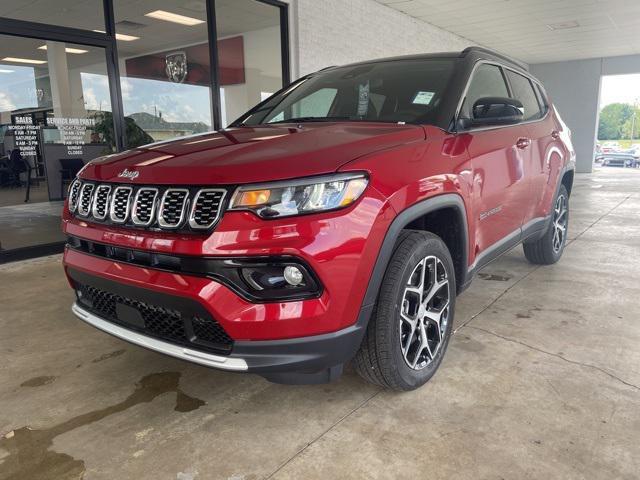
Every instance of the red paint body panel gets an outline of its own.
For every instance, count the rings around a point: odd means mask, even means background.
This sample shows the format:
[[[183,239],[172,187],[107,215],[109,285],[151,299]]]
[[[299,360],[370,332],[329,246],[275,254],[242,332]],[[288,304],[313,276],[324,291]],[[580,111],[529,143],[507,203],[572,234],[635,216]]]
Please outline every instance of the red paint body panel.
[[[117,176],[124,168],[137,169],[140,174],[135,184],[184,185],[228,185],[259,182],[316,175],[334,172],[342,165],[362,155],[424,140],[424,131],[420,126],[386,124],[329,123],[305,124],[299,128],[285,125],[230,129],[217,133],[210,133],[175,141],[156,144],[144,148],[107,157],[89,165],[81,172],[81,178],[108,181],[121,181]]]
[[[571,143],[565,130],[562,134],[565,138],[553,138],[553,132],[560,132],[564,130],[555,116],[552,112],[546,119],[540,122],[536,122],[526,125],[532,142],[528,175],[531,180],[530,194],[531,200],[528,215],[530,219],[546,216],[550,214],[555,188],[559,180],[560,175],[567,159],[571,158],[574,154],[571,150]]]

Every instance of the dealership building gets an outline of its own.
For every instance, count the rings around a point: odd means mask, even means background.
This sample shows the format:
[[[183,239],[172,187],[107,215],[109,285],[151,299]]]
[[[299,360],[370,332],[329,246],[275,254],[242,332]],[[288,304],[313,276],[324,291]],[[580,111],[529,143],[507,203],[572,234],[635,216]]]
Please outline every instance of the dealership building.
[[[620,57],[556,63],[580,52],[569,43],[563,52],[535,51],[514,39],[502,44],[493,37],[465,26],[452,28],[456,10],[425,6],[421,1],[400,2],[364,0],[283,1],[273,0],[139,0],[36,0],[20,2],[1,0],[0,5],[0,205],[0,258],[7,260],[60,251],[64,240],[59,228],[59,216],[68,185],[79,169],[93,158],[156,141],[224,128],[241,114],[296,78],[329,66],[382,57],[416,53],[461,50],[470,45],[487,44],[531,64],[531,70],[543,80],[575,132],[580,171],[590,171],[601,75],[631,72],[639,61],[623,61]],[[600,49],[611,54],[624,53],[620,45]],[[586,106],[576,94],[593,96]],[[575,79],[571,89],[567,85],[567,78]]]

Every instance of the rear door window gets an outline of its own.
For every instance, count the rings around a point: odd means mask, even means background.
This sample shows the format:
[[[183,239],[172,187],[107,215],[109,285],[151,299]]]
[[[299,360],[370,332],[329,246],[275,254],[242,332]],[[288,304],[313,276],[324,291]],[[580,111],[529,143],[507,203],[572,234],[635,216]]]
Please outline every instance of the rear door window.
[[[512,88],[512,97],[518,100],[523,104],[524,110],[524,121],[528,121],[538,119],[542,117],[542,112],[536,95],[529,79],[524,76],[510,70],[506,70],[506,74]]]

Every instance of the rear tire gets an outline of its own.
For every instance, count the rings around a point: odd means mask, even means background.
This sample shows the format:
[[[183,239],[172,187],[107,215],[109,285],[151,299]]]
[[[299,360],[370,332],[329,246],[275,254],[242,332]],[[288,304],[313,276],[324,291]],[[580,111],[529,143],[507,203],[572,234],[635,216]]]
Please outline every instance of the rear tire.
[[[401,233],[381,285],[379,295],[362,344],[353,361],[356,371],[369,382],[391,389],[405,391],[416,389],[428,381],[438,369],[448,345],[454,319],[456,289],[455,274],[450,252],[440,237],[428,232],[406,230]]]
[[[569,195],[565,186],[561,185],[557,195],[554,201],[551,222],[543,236],[537,240],[532,241],[528,241],[523,244],[524,253],[528,261],[534,264],[547,265],[556,263],[561,257],[566,245],[568,225],[569,223]]]

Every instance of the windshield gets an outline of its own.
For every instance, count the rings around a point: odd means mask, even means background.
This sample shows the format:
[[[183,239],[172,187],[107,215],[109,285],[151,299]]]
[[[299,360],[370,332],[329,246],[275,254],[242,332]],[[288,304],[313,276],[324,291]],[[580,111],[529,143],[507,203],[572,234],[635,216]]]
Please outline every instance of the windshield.
[[[296,84],[269,99],[257,109],[242,117],[236,125],[253,125],[295,122],[335,121],[387,122],[419,123],[424,124],[432,123],[436,117],[446,87],[453,71],[454,60],[450,58],[432,58],[428,59],[398,60],[337,68],[318,73]]]

